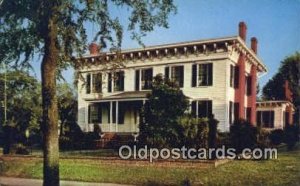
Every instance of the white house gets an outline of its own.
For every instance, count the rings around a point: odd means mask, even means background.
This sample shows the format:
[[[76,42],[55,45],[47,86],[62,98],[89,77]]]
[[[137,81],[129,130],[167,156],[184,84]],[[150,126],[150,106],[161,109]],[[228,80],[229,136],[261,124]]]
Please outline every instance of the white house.
[[[78,123],[83,131],[93,131],[94,125],[98,125],[104,133],[134,133],[139,131],[139,110],[147,99],[147,94],[150,90],[153,77],[159,73],[177,82],[184,94],[188,97],[191,104],[191,112],[198,117],[206,117],[213,113],[215,117],[220,122],[218,126],[220,131],[229,131],[230,125],[234,119],[241,118],[247,119],[254,124],[256,123],[256,86],[259,75],[267,71],[265,66],[257,55],[257,38],[251,38],[251,48],[246,45],[246,32],[247,28],[244,22],[239,23],[239,35],[237,36],[185,42],[152,46],[137,49],[123,50],[120,52],[102,52],[96,44],[90,45],[90,54],[79,59],[78,63],[81,64],[76,69],[80,76],[78,83]]]

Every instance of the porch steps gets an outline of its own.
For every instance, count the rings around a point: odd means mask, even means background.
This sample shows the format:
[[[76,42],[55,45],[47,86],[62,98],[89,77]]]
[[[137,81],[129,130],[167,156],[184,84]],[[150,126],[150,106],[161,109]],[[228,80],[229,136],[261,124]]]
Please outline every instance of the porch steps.
[[[133,136],[130,134],[125,134],[119,133],[121,134],[115,133],[107,132],[109,133],[104,133],[104,135],[100,140],[96,140],[95,143],[96,148],[100,149],[103,148],[118,148],[118,147],[123,145],[127,145],[133,142],[134,140]]]

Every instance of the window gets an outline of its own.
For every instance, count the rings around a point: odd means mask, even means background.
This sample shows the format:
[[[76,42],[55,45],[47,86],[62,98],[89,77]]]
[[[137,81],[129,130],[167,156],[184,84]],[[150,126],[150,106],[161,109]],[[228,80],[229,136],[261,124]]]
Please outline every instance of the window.
[[[124,72],[122,71],[118,71],[120,72],[115,72],[112,76],[112,73],[108,73],[108,92],[112,92],[112,90],[115,91],[124,91]]]
[[[210,100],[207,100],[203,101],[193,101],[191,107],[191,113],[193,117],[197,117],[202,118],[206,117],[209,118],[212,116],[212,101]]]
[[[102,123],[102,112],[101,105],[99,104],[90,104],[88,108],[88,123]]]
[[[273,128],[274,126],[274,111],[257,111],[257,125],[265,128]]]
[[[237,88],[239,87],[239,68],[238,66],[230,65],[230,87]]]
[[[86,85],[86,94],[90,94],[91,92],[91,75],[89,72],[86,76],[86,83],[85,81]]]
[[[252,81],[251,76],[246,76],[245,82],[246,80],[246,87],[245,85],[246,89],[245,92],[246,90],[246,95],[249,96],[251,95],[252,87],[251,88],[252,84]]]
[[[151,68],[147,69],[136,70],[135,74],[135,90],[147,90],[151,89],[152,85],[153,77],[153,69]]]
[[[194,64],[192,67],[192,85],[193,87],[200,86],[211,86],[213,83],[213,64],[211,63],[207,63],[209,64]]]
[[[92,92],[95,93],[101,93],[102,91],[102,74],[100,73],[95,73],[97,74],[92,74]]]
[[[124,72],[122,71],[118,72],[115,73],[114,86],[114,91],[124,91]]]
[[[184,83],[184,66],[173,66],[171,67],[166,67],[165,70],[165,77],[166,79],[170,79],[172,81],[180,87],[183,87]],[[171,73],[171,78],[170,76]]]

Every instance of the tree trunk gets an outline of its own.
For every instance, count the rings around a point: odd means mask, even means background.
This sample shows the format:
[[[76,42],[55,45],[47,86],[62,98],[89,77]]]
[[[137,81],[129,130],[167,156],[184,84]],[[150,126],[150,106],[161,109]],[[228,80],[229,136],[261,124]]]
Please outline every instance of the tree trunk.
[[[44,152],[44,165],[43,169],[44,175],[43,186],[59,186],[59,156],[58,133],[58,112],[57,108],[56,85],[56,75],[58,54],[57,43],[57,26],[53,19],[49,19],[48,27],[46,36],[44,36],[45,44],[45,51],[43,59],[41,66],[42,80],[42,92],[43,114],[43,120],[41,128],[43,132]]]

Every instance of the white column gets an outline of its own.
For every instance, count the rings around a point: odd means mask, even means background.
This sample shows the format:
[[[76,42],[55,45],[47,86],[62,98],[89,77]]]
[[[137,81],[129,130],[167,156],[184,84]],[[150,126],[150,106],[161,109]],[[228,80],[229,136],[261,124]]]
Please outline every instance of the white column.
[[[118,103],[120,102],[116,101],[116,109],[115,107],[116,111],[116,132],[118,132],[118,121],[119,123],[118,118]]]
[[[113,121],[112,114],[112,104],[113,106],[112,101],[110,101],[110,112],[109,110],[110,117],[109,130],[111,133],[112,131],[112,119]]]

